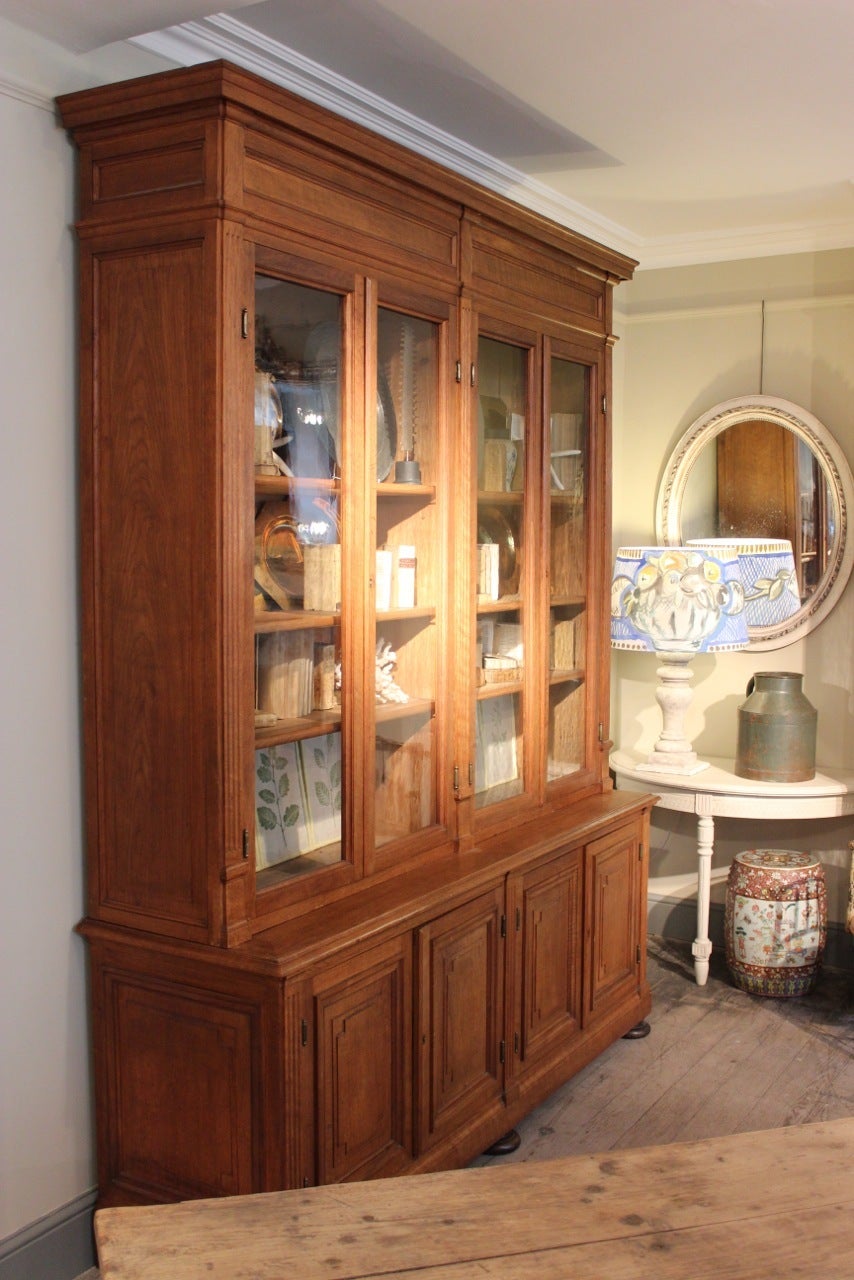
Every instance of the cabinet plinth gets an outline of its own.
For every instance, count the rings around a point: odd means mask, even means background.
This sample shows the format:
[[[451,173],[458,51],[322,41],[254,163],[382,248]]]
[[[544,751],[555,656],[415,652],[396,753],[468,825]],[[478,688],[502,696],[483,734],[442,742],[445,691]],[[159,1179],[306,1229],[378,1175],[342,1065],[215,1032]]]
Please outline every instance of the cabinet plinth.
[[[59,110],[79,149],[81,560],[88,870],[88,910],[101,1202],[128,1203],[258,1191],[446,1167],[469,1160],[650,1009],[643,959],[648,798],[612,792],[601,726],[608,723],[607,606],[611,291],[635,263],[225,62],[63,96]]]

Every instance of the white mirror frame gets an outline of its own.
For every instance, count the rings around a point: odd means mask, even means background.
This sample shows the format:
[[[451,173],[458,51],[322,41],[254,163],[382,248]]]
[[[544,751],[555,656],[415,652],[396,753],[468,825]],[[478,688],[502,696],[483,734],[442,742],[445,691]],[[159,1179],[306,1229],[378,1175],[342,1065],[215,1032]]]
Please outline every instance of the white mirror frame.
[[[722,401],[697,419],[679,441],[666,467],[656,501],[656,538],[664,545],[682,545],[682,507],[686,486],[692,469],[701,451],[726,428],[739,423],[758,419],[773,422],[787,428],[806,443],[818,460],[827,482],[837,533],[827,567],[814,592],[791,618],[779,625],[750,629],[751,650],[775,649],[803,638],[824,620],[841,597],[854,566],[854,543],[851,539],[850,520],[854,502],[854,478],[847,459],[831,434],[811,413],[784,399],[762,395]]]

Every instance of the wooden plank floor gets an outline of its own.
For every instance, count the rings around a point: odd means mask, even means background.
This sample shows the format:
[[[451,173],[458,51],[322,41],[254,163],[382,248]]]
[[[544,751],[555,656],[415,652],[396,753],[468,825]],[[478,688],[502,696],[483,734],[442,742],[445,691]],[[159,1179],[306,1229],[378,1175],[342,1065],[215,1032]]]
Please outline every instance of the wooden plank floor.
[[[732,986],[721,951],[713,954],[708,985],[696,987],[689,944],[649,939],[649,974],[653,997],[650,1035],[641,1041],[619,1041],[529,1115],[518,1127],[522,1142],[517,1152],[505,1157],[479,1157],[473,1165],[544,1160],[623,1147],[647,1146],[854,1116],[854,974],[825,970],[811,995],[784,1001],[750,996]],[[98,1270],[90,1270],[79,1280],[98,1280]]]
[[[704,988],[694,984],[690,945],[651,937],[648,949],[652,993],[651,1034],[643,1040],[619,1041],[554,1094],[516,1127],[523,1141],[518,1151],[506,1157],[478,1157],[474,1165],[521,1160],[543,1160],[622,1147],[646,1146],[854,1116],[854,974],[826,969],[809,996],[777,1000],[748,995],[731,984],[722,951],[713,953],[709,981]]]

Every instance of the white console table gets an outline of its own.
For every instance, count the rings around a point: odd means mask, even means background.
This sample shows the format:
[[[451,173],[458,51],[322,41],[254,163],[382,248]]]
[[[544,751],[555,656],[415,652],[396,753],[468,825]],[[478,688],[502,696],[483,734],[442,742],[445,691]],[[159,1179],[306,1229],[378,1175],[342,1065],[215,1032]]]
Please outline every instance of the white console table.
[[[692,813],[697,816],[697,858],[698,864],[697,935],[692,946],[696,981],[700,986],[707,982],[712,945],[708,935],[712,859],[714,848],[714,817],[733,817],[754,820],[788,820],[804,822],[854,813],[854,774],[820,769],[811,781],[796,783],[778,783],[753,781],[734,775],[734,760],[709,758],[709,767],[698,773],[686,775],[645,771],[640,767],[646,756],[628,751],[615,751],[610,760],[618,789],[646,792],[659,795],[659,806],[669,810]]]

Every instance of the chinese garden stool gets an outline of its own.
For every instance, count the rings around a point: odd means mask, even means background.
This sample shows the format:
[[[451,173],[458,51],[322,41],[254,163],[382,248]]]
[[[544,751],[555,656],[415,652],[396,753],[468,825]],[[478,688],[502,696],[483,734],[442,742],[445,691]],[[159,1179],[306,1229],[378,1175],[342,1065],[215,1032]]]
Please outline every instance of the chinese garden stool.
[[[826,884],[822,865],[812,854],[782,849],[755,849],[737,853],[730,869],[727,885],[724,922],[726,959],[735,985],[752,994],[773,997],[792,997],[808,993],[816,980],[826,940],[827,920]]]

